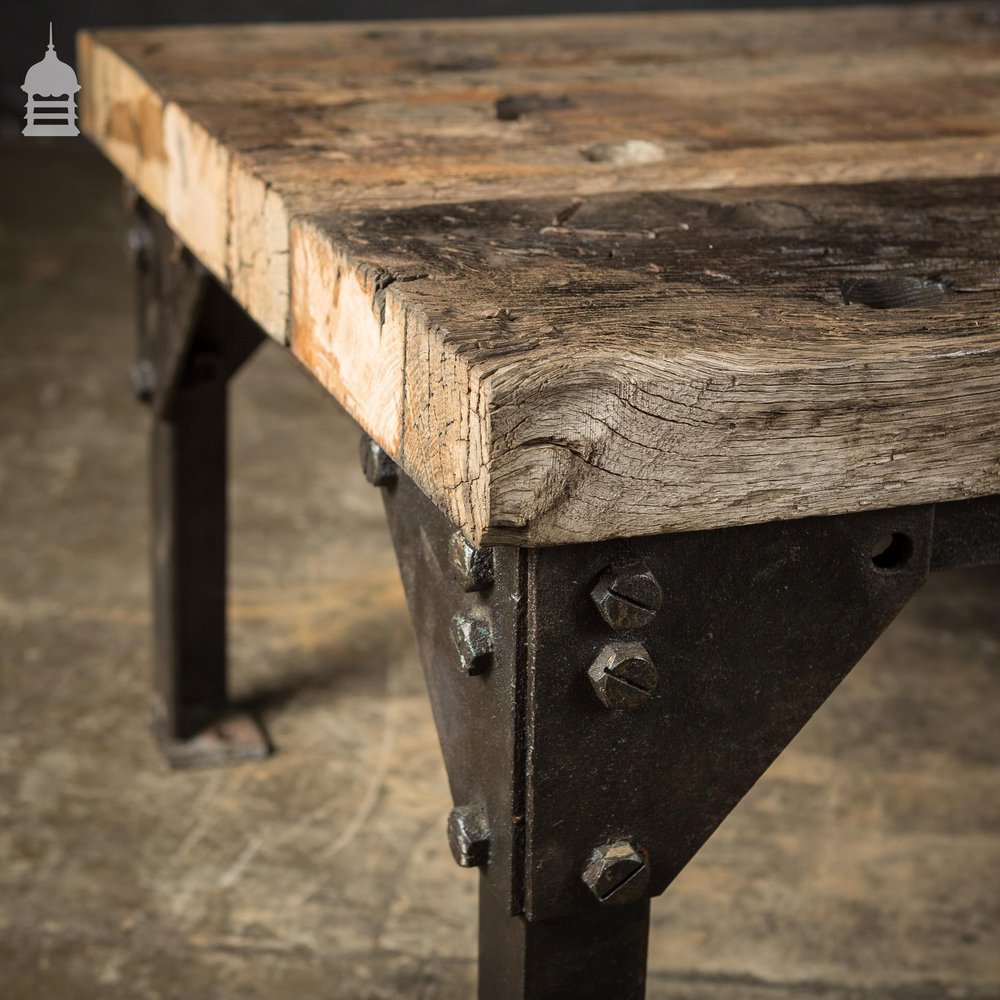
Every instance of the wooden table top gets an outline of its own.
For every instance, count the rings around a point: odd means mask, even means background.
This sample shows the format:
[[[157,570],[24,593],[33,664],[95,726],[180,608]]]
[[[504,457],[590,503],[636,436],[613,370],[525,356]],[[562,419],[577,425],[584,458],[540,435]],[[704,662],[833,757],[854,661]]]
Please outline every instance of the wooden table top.
[[[936,501],[1000,492],[1000,15],[994,2],[905,7],[97,31],[79,37],[82,127],[269,334],[285,344],[475,542],[542,545]]]

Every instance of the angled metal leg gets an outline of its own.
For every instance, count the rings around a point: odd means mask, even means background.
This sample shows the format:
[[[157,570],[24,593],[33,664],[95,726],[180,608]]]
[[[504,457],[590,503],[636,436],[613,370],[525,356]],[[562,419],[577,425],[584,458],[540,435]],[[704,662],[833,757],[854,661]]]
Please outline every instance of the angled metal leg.
[[[226,676],[227,450],[227,381],[260,342],[262,335],[204,269],[176,243],[161,219],[145,206],[139,204],[134,234],[140,283],[140,323],[139,358],[132,375],[138,396],[151,405],[153,420],[151,440],[152,534],[155,688],[156,695],[155,730],[168,761],[177,768],[263,758],[270,747],[256,720],[229,709]]]
[[[447,831],[458,864],[481,868],[480,1000],[538,1000],[570,996],[633,1000],[643,994],[647,900],[666,888],[921,585],[933,561],[935,508],[931,505],[726,529],[535,549],[475,549],[370,441],[363,448],[371,479],[382,488],[456,806]],[[996,504],[940,511],[937,566],[989,555],[988,546],[961,553],[952,538],[968,519],[988,527]]]

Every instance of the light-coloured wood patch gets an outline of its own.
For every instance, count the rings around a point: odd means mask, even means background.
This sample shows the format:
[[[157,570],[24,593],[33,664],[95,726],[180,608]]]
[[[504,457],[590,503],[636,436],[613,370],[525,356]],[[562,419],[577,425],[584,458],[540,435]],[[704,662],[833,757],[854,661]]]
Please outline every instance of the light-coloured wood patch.
[[[291,345],[292,351],[358,422],[394,454],[398,452],[401,433],[400,419],[403,395],[404,346],[402,318],[387,304],[385,293],[389,276],[376,267],[355,267],[341,254],[331,253],[330,245],[313,226],[296,224],[292,229],[291,248],[295,311],[293,316]]]

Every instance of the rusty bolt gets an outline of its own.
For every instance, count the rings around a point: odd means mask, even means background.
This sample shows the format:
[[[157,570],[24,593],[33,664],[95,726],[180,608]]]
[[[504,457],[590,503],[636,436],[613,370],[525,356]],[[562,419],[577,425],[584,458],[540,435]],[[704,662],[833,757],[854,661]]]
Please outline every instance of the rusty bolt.
[[[136,398],[140,403],[148,404],[153,400],[156,384],[156,375],[155,370],[151,362],[147,360],[141,360],[132,367],[129,374],[131,385]]]
[[[450,849],[457,864],[462,867],[473,868],[486,865],[489,860],[489,829],[485,815],[480,808],[469,806],[462,806],[452,809],[448,817],[447,830]]]
[[[615,709],[634,708],[646,701],[657,687],[657,670],[644,646],[638,642],[627,643],[609,643],[601,651],[588,670],[588,676],[597,696],[606,707]]]
[[[366,434],[362,434],[360,452],[363,471],[366,479],[371,485],[381,487],[392,485],[398,479],[398,468],[395,463],[381,447],[371,438]]]
[[[662,603],[662,590],[649,568],[642,561],[608,567],[590,594],[606,623],[615,630],[637,629],[647,624],[654,618]]]
[[[478,548],[470,544],[461,532],[455,532],[449,544],[449,559],[465,592],[483,591],[489,588],[494,582],[493,550],[488,547]]]
[[[461,671],[471,676],[485,673],[491,667],[493,654],[493,641],[491,625],[488,618],[482,612],[460,612],[453,617],[451,624],[453,640],[459,653]]]
[[[628,841],[623,840],[601,845],[594,850],[582,873],[582,880],[601,904],[623,904],[637,901],[644,895],[649,881],[649,868],[645,853]]]
[[[127,235],[126,247],[129,260],[131,264],[140,270],[145,271],[151,267],[153,240],[149,227],[143,222],[138,222],[129,228]]]

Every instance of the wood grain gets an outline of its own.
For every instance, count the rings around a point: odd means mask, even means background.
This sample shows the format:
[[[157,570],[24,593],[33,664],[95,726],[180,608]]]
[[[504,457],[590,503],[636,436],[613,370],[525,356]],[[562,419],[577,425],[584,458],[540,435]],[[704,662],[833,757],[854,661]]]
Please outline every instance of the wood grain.
[[[579,203],[540,199],[424,206],[325,222],[330,241],[346,249],[344,274],[370,273],[376,262],[386,276],[385,308],[358,317],[389,344],[405,340],[403,412],[395,453],[418,480],[439,490],[453,518],[489,542],[578,542],[602,532],[629,535],[923,502],[1000,490],[1000,342],[996,309],[1000,300],[1000,180],[957,181],[594,196]],[[292,349],[311,357],[319,337],[298,323]]]
[[[259,26],[98,32],[80,37],[83,127],[268,332],[283,341],[473,540],[539,545],[970,496],[997,490],[996,182],[988,179],[1000,174],[1000,19],[993,4],[959,4],[796,12],[642,15],[358,25]]]

